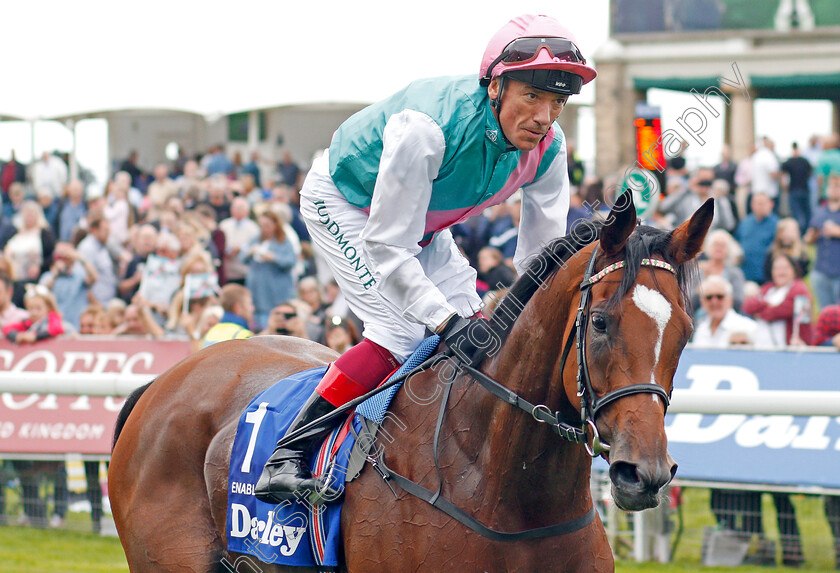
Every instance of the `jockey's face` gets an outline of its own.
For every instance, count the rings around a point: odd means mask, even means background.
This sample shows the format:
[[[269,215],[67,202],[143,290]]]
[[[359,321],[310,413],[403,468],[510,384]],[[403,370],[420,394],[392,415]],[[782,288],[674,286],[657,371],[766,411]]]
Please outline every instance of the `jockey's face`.
[[[505,136],[511,144],[521,151],[529,151],[535,149],[559,115],[568,99],[568,96],[542,90],[525,83],[507,78],[505,82],[501,102],[501,111],[496,115]],[[488,87],[489,99],[497,99],[499,92],[499,79],[495,78]]]

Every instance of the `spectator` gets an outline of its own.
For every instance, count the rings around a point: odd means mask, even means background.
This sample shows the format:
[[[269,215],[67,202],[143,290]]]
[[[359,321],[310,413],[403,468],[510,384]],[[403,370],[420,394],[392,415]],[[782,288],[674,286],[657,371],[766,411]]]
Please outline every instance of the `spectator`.
[[[128,306],[126,302],[118,298],[114,298],[108,302],[104,309],[105,316],[114,329],[115,328],[124,322]]]
[[[840,173],[829,177],[827,192],[828,199],[825,205],[818,207],[811,221],[805,236],[805,241],[810,244],[816,244],[816,248],[814,268],[811,274],[811,280],[818,303],[822,307],[840,303]]]
[[[96,271],[92,264],[80,256],[69,242],[60,242],[56,245],[52,264],[49,271],[43,274],[39,282],[53,292],[58,303],[58,309],[66,321],[78,329],[80,315],[87,305],[89,288],[97,279]]]
[[[201,204],[207,204],[214,209],[216,213],[216,221],[222,221],[231,217],[231,203],[229,197],[228,182],[223,176],[215,176],[209,180],[208,187],[207,200]]]
[[[142,192],[138,187],[139,184],[135,181],[129,173],[125,171],[118,171],[113,178],[113,183],[117,186],[125,191],[125,196],[129,203],[133,208],[138,210],[142,209],[143,205],[145,199]],[[89,209],[93,207],[89,203]]]
[[[137,166],[138,158],[138,152],[135,150],[131,150],[128,156],[119,166],[118,171],[126,172],[130,177],[130,184],[131,186],[139,189],[142,184],[143,171]]]
[[[143,295],[145,303],[151,310],[156,321],[162,326],[166,321],[166,315],[173,297],[179,288],[181,280],[180,272],[182,261],[180,257],[181,245],[177,237],[169,233],[159,233],[156,246],[156,253],[147,257],[143,272],[143,276],[140,283],[139,293]]]
[[[323,343],[324,339],[324,327],[326,319],[326,312],[327,306],[324,301],[321,286],[314,277],[307,277],[300,280],[297,287],[297,298],[306,307],[307,313],[304,318],[307,333],[309,338]]]
[[[271,310],[268,319],[266,328],[259,334],[270,335],[283,335],[296,337],[305,339],[309,339],[304,321],[301,317],[295,305],[288,301],[279,304]]]
[[[19,212],[22,205],[25,200],[25,189],[23,184],[15,182],[10,187],[8,198],[4,198],[2,209],[2,214],[3,218],[11,222],[14,226],[19,226],[20,222]]]
[[[760,293],[746,299],[743,306],[744,313],[756,319],[757,323],[755,342],[756,348],[782,348],[787,345],[810,341],[810,324],[801,322],[801,313],[810,313],[810,293],[807,287],[797,275],[795,262],[789,255],[781,254],[773,258],[772,271],[772,280],[761,287]],[[797,298],[804,302],[797,302]]]
[[[123,322],[114,328],[112,334],[116,336],[121,336],[125,335],[136,336],[158,339],[164,335],[164,330],[156,322],[143,296],[138,293],[133,299],[131,304],[126,307]]]
[[[259,165],[260,159],[259,151],[253,151],[250,156],[250,161],[242,167],[241,174],[243,175],[247,174],[251,176],[254,184],[258,189],[262,187],[262,179]]]
[[[745,279],[743,272],[737,263],[742,252],[740,247],[730,234],[721,229],[709,233],[705,240],[702,256],[703,258],[698,265],[701,280],[711,276],[719,276],[727,280],[732,290],[733,307],[736,311],[740,311],[744,296]],[[695,293],[692,299],[692,307],[696,310],[700,305],[699,294]]]
[[[568,139],[566,143],[567,161],[567,168],[570,185],[573,187],[572,194],[573,194],[580,189],[584,179],[585,173],[584,165],[576,153],[576,146],[574,142]]]
[[[127,181],[120,180],[120,182],[114,181],[108,184],[106,190],[106,195],[107,203],[102,211],[109,224],[109,240],[121,246],[125,246],[129,238],[129,227],[134,223],[133,212],[128,200],[128,192]]]
[[[6,324],[2,330],[7,339],[16,344],[29,344],[42,340],[59,336],[66,333],[72,333],[76,330],[63,320],[58,310],[55,298],[48,288],[42,285],[27,285],[26,293],[24,299],[29,318],[19,322]]]
[[[521,216],[521,190],[518,190],[503,203],[496,207],[505,213],[509,219],[509,226],[499,233],[499,227],[497,226],[494,233],[489,239],[488,244],[500,250],[504,256],[505,263],[513,267],[513,259],[517,248],[518,240],[519,227]]]
[[[138,290],[143,276],[144,266],[149,255],[153,253],[156,247],[158,235],[157,229],[152,224],[143,224],[137,228],[132,242],[133,250],[133,255],[126,267],[118,286],[119,296],[125,301],[130,301]]]
[[[79,223],[87,213],[87,206],[84,196],[84,186],[80,180],[76,179],[70,181],[66,187],[66,196],[61,199],[59,207],[56,226],[57,230],[58,240],[67,242],[71,241],[78,227]]]
[[[41,207],[48,226],[53,232],[55,235],[55,230],[57,227],[57,220],[60,203],[59,199],[54,196],[50,190],[42,188],[36,191],[36,201]]]
[[[92,263],[98,276],[97,280],[91,287],[91,296],[93,300],[103,305],[109,301],[117,295],[117,281],[114,262],[108,249],[107,244],[110,231],[110,225],[101,212],[93,212],[88,219],[88,234],[79,244],[77,248],[80,255],[88,261]]]
[[[341,354],[348,350],[360,342],[361,339],[355,326],[352,322],[339,316],[332,316],[326,321],[325,328],[325,333],[326,345],[331,349]]]
[[[226,177],[233,171],[234,167],[233,163],[225,156],[223,145],[215,145],[210,151],[209,156],[207,159],[205,168],[208,177],[222,175]]]
[[[170,179],[167,166],[164,164],[158,164],[153,171],[154,179],[149,185],[147,193],[149,206],[149,210],[152,216],[156,216],[156,214],[166,203],[172,197],[178,195],[178,187],[172,179]]]
[[[231,216],[219,223],[219,228],[225,235],[225,254],[224,261],[226,277],[226,281],[244,285],[246,276],[248,272],[248,265],[241,256],[245,248],[259,236],[261,231],[258,224],[249,218],[250,212],[250,206],[246,198],[238,197],[233,200],[230,207]]]
[[[667,179],[665,188],[666,196],[659,204],[657,208],[658,213],[665,218],[665,223],[660,222],[660,226],[667,228],[673,228],[681,224],[690,218],[700,204],[699,199],[682,177],[672,176]]]
[[[67,183],[68,171],[67,165],[57,156],[44,150],[39,160],[32,164],[30,168],[31,172],[30,174],[33,185],[36,189],[48,189],[51,193],[54,199],[61,196],[64,186]]]
[[[26,166],[18,162],[14,150],[12,150],[10,160],[0,166],[0,189],[5,197],[9,192],[11,185],[15,182],[24,183],[26,180]]]
[[[775,237],[766,255],[764,266],[764,276],[771,276],[772,261],[777,254],[788,254],[796,264],[796,273],[799,278],[805,277],[808,273],[810,264],[810,258],[805,244],[800,234],[797,221],[791,217],[780,220],[777,224]]]
[[[186,292],[187,277],[191,275],[203,275],[212,276],[214,268],[207,256],[202,253],[194,253],[185,259],[181,267],[180,273],[181,277],[180,287],[173,297],[167,313],[166,331],[187,336],[194,340],[199,339],[196,327],[201,314],[206,307],[217,303],[215,294],[209,295],[203,292]],[[210,283],[218,284],[217,280],[210,279]],[[189,297],[186,303],[186,313],[184,297]]]
[[[25,284],[37,283],[42,273],[46,272],[50,267],[56,242],[54,234],[47,224],[41,206],[34,201],[26,200],[21,207],[21,220],[16,234],[12,236],[4,248],[4,252],[13,269],[13,274],[16,278],[16,285],[15,302],[21,304],[23,299],[23,288]]]
[[[781,169],[787,176],[788,199],[791,215],[798,223],[800,236],[806,232],[812,213],[809,192],[809,182],[813,169],[811,163],[804,157],[800,155],[798,144],[793,141],[792,148],[792,155],[781,165]]]
[[[736,187],[735,175],[737,168],[737,163],[731,160],[731,150],[728,144],[724,144],[721,153],[721,161],[713,167],[714,179],[720,179],[724,180],[729,184],[729,188],[733,191]]]
[[[760,193],[767,195],[773,201],[773,211],[777,213],[779,206],[779,188],[778,181],[780,174],[780,166],[779,161],[774,151],[774,143],[769,138],[765,137],[752,155],[751,160],[751,191],[753,195]]]
[[[292,297],[294,293],[294,285],[292,270],[297,260],[292,244],[287,238],[281,219],[277,214],[271,211],[266,211],[257,218],[260,229],[260,235],[252,240],[241,255],[244,263],[248,265],[248,269],[245,284],[253,296],[255,311],[254,321],[257,329],[261,329],[266,325],[269,313],[276,304]]]
[[[830,305],[825,307],[821,310],[817,321],[815,334],[812,340],[813,345],[818,346],[833,346],[840,351],[840,305]]]
[[[819,196],[822,201],[826,200],[828,196],[828,187],[830,182],[830,178],[834,175],[840,175],[840,134],[834,133],[827,137],[823,142],[823,150],[820,154],[815,167],[817,178],[819,192]]]
[[[254,307],[251,293],[246,287],[236,284],[227,284],[221,289],[220,302],[224,312],[218,323],[208,330],[201,342],[202,349],[222,341],[248,338],[254,335],[248,327],[253,317]]]
[[[727,348],[733,345],[752,344],[757,326],[755,321],[736,312],[733,308],[733,292],[732,285],[722,276],[714,274],[706,277],[702,282],[699,289],[701,305],[704,311],[704,317],[697,323],[692,341],[694,346],[702,348]]]
[[[226,247],[226,234],[220,229],[215,217],[215,211],[210,207],[206,205],[197,205],[193,212],[196,222],[202,226],[206,232],[202,240],[205,249],[209,252],[221,285],[226,284],[226,272],[224,260]]]
[[[478,288],[480,295],[487,291],[500,290],[511,286],[516,279],[516,274],[513,268],[505,264],[501,251],[493,247],[484,247],[479,251],[478,258],[478,280],[481,281],[483,288]]]
[[[741,160],[738,164],[735,175],[735,180],[736,184],[735,191],[735,203],[739,221],[742,221],[749,214],[749,205],[751,193],[752,168],[751,161],[751,155]],[[757,150],[758,146],[752,145],[751,154]]]
[[[101,323],[100,315],[105,315],[102,307],[97,304],[90,304],[82,311],[79,317],[79,323],[78,334],[83,335],[90,335],[101,334],[99,327]]]
[[[18,307],[14,304],[12,299],[13,293],[13,281],[9,273],[5,270],[0,270],[0,327],[4,327],[6,324],[23,322],[29,317],[29,313],[25,310]]]
[[[277,168],[281,179],[284,184],[296,189],[300,189],[299,182],[301,172],[300,168],[294,161],[290,152],[285,150],[282,155],[282,160],[278,164]]]
[[[685,140],[681,140],[679,149],[675,155],[667,159],[666,174],[666,178],[677,177],[685,179],[688,175],[687,163],[683,155],[689,144]]]
[[[214,304],[204,308],[196,325],[196,330],[199,337],[199,341],[192,341],[194,350],[199,350],[201,347],[201,343],[206,336],[207,332],[219,322],[224,314],[223,308],[218,304]]]
[[[754,193],[749,201],[753,212],[741,221],[736,230],[735,237],[739,242],[744,252],[744,257],[741,265],[746,279],[761,284],[765,282],[764,263],[766,252],[770,247],[775,236],[775,232],[779,219],[777,215],[773,213],[773,202],[765,193]]]

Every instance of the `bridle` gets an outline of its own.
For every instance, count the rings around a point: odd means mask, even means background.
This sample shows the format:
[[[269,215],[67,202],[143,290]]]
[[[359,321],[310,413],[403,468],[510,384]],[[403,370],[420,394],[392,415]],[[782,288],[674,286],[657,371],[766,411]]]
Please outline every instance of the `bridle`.
[[[671,398],[662,386],[652,383],[639,383],[619,388],[599,397],[594,392],[586,358],[586,342],[592,296],[591,292],[594,285],[608,274],[626,266],[624,261],[613,263],[596,274],[594,272],[598,249],[596,245],[589,260],[583,279],[580,285],[581,296],[574,325],[565,345],[561,360],[560,373],[564,371],[567,357],[574,341],[577,351],[577,394],[581,403],[581,422],[583,433],[590,429],[592,433],[592,442],[585,438],[583,442],[590,456],[595,457],[610,449],[610,445],[601,441],[596,424],[597,415],[605,406],[626,396],[641,393],[651,393],[662,398],[666,412]],[[641,260],[641,265],[664,269],[676,274],[672,265],[659,259],[646,258]]]

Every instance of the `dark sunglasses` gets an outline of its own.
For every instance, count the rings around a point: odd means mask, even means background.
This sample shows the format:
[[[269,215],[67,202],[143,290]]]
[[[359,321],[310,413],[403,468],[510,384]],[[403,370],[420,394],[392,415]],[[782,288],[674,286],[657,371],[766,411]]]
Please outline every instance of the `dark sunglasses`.
[[[293,318],[297,316],[297,312],[279,312],[278,314],[282,316],[287,320]]]
[[[500,63],[511,64],[522,64],[536,59],[540,49],[547,48],[552,57],[569,62],[586,64],[586,61],[575,44],[567,39],[552,37],[525,37],[516,39],[507,45],[500,55],[490,64],[482,81],[483,86],[489,84],[492,70]]]
[[[709,294],[704,296],[705,300],[709,301],[713,299],[722,300],[727,296],[723,294]]]

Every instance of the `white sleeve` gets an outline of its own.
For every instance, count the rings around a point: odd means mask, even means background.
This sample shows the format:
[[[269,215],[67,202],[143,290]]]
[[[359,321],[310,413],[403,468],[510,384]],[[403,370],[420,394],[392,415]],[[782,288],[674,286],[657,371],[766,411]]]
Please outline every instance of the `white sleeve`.
[[[517,245],[514,257],[514,265],[519,275],[523,273],[523,265],[528,257],[539,252],[543,246],[552,240],[565,235],[570,199],[570,190],[567,166],[566,145],[564,139],[557,157],[539,179],[523,188],[521,210],[521,215]]]
[[[433,330],[455,311],[444,295],[426,275],[417,257],[421,250],[419,243],[425,234],[425,222],[432,191],[432,183],[438,174],[445,149],[445,142],[441,128],[427,115],[413,110],[405,110],[389,118],[383,132],[383,149],[368,220],[360,236],[369,265],[377,281],[377,290],[385,299],[398,308],[406,319],[423,324]]]

